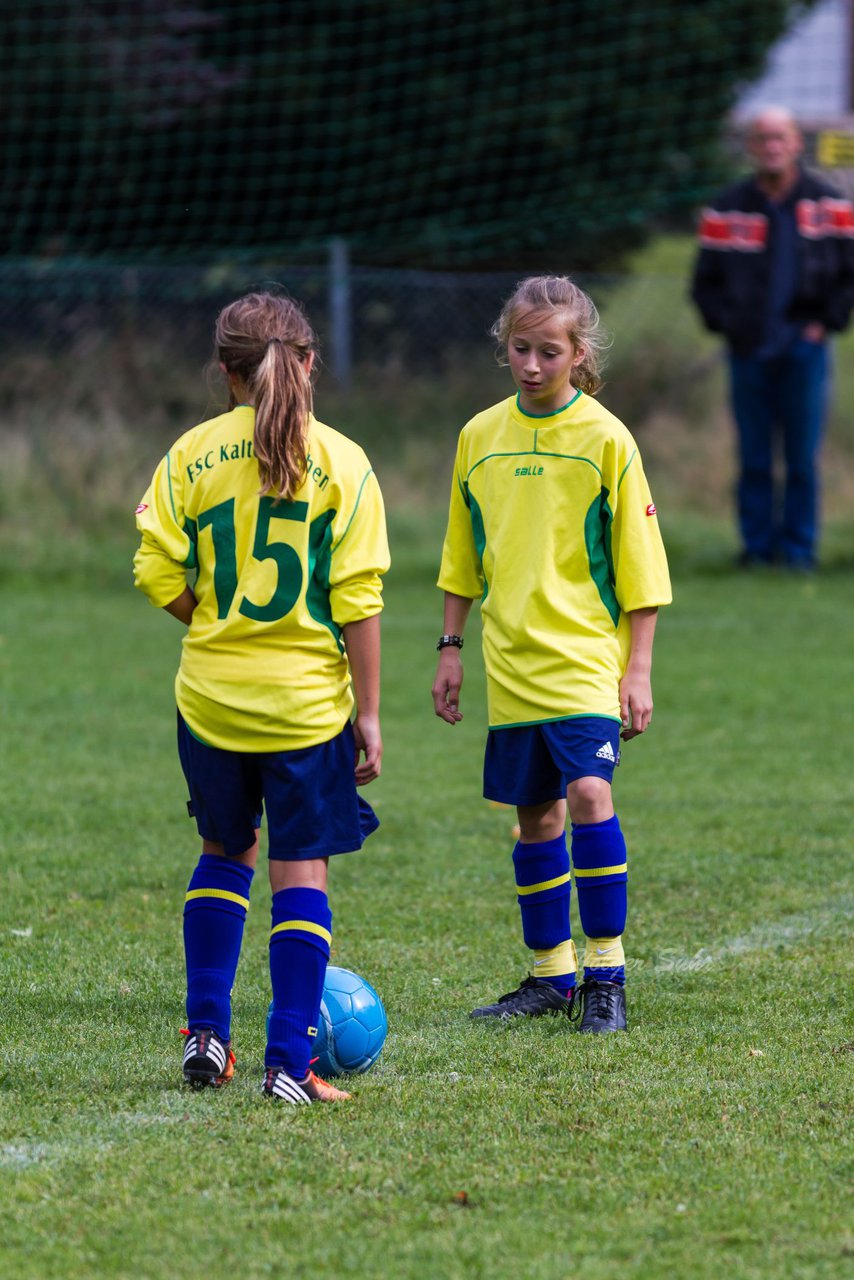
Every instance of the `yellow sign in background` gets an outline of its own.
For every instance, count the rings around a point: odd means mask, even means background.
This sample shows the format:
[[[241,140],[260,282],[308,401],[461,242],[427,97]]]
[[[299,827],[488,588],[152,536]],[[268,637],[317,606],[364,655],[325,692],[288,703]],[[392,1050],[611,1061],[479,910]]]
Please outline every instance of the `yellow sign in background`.
[[[854,167],[854,133],[838,131],[824,131],[817,134],[816,139],[816,159],[819,164],[825,167]]]

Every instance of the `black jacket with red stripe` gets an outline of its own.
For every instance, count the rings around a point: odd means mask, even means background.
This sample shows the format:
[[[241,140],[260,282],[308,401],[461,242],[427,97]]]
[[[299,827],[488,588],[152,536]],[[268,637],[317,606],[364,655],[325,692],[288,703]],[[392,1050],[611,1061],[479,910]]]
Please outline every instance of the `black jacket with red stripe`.
[[[749,354],[762,344],[770,273],[769,228],[765,198],[752,177],[724,188],[702,212],[699,230],[700,248],[695,268],[691,293],[708,329],[723,335],[737,354]],[[803,326],[818,321],[830,331],[841,331],[847,326],[854,299],[854,206],[826,181],[803,169],[789,200],[794,206],[798,236],[797,285],[786,318]]]

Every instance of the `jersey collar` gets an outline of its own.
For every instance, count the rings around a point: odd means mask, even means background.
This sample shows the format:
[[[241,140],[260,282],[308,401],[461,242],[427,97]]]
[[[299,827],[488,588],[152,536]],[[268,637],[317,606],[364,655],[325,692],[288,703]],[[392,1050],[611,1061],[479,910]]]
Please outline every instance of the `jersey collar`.
[[[562,414],[576,402],[582,394],[581,389],[578,389],[569,401],[558,409],[549,413],[541,414],[533,414],[526,411],[522,408],[520,401],[520,393],[517,392],[515,400],[515,407],[517,411],[522,418],[539,422],[544,422],[548,419],[553,419]]]

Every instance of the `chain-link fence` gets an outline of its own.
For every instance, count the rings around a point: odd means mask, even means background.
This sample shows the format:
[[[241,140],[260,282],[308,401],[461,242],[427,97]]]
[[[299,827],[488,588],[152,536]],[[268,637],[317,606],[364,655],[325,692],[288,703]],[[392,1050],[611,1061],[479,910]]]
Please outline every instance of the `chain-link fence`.
[[[0,335],[5,349],[30,345],[57,354],[95,335],[120,333],[150,343],[180,341],[184,359],[196,360],[209,354],[214,319],[221,306],[251,289],[284,289],[302,302],[318,332],[328,364],[346,381],[350,364],[402,361],[414,371],[435,366],[436,354],[470,341],[483,341],[505,294],[519,277],[519,273],[459,274],[410,270],[353,268],[331,253],[329,262],[313,268],[271,263],[253,267],[137,266],[119,267],[83,260],[0,262]]]

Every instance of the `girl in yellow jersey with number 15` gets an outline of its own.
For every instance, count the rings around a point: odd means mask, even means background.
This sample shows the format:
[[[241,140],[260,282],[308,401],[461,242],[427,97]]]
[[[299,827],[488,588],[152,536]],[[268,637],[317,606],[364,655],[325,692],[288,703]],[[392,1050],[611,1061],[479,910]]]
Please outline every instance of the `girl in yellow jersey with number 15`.
[[[141,543],[134,562],[136,586],[187,626],[176,684],[179,752],[203,849],[189,884],[184,911],[188,1033],[183,1060],[184,1077],[194,1086],[223,1084],[232,1076],[231,998],[258,849],[258,828],[266,808],[272,905],[270,968],[273,998],[262,1088],[269,1097],[293,1104],[334,1101],[350,1096],[320,1080],[309,1069],[331,939],[327,881],[328,857],[358,849],[379,821],[355,788],[379,776],[382,753],[379,712],[381,577],[390,564],[380,487],[362,448],[312,416],[311,376],[317,341],[300,307],[285,296],[261,292],[240,299],[223,309],[216,323],[215,356],[230,385],[230,410],[182,435],[161,462],[136,512]]]
[[[671,600],[667,566],[656,515],[635,442],[623,424],[592,398],[601,384],[597,368],[604,342],[592,299],[564,276],[525,279],[507,301],[493,330],[501,362],[509,364],[518,393],[472,418],[459,438],[439,584],[445,594],[444,627],[433,694],[436,714],[451,725],[459,721],[462,635],[472,602],[480,598],[489,721],[484,771],[484,796],[517,806],[520,835],[512,856],[525,943],[532,952],[532,972],[517,989],[473,1011],[472,1017],[500,1019],[581,1012],[581,1031],[599,1033],[626,1029],[625,964],[622,940],[627,904],[627,847],[612,803],[611,784],[621,742],[646,731],[652,712],[650,673],[657,609]],[[571,855],[581,924],[586,937],[583,983],[577,983],[577,958],[570,930],[570,859],[565,832],[567,805],[571,821]]]

